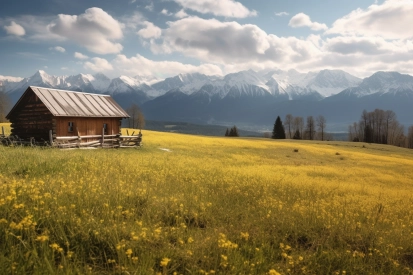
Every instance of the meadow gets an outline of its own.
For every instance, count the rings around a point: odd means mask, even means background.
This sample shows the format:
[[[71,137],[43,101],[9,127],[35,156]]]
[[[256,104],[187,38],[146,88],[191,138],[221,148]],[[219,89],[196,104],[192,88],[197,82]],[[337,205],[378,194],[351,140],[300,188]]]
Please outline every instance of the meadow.
[[[143,145],[140,149],[110,150],[62,150],[46,148],[0,147],[0,274],[286,274],[413,274],[413,151],[392,146],[360,143],[282,140],[193,136],[180,134],[143,131]]]

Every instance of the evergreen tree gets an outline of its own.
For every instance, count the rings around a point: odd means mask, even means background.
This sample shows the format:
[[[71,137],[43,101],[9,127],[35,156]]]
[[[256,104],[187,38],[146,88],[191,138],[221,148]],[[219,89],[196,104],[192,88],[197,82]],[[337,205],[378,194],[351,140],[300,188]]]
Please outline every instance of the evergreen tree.
[[[279,116],[277,116],[277,118],[275,122],[272,134],[272,138],[275,139],[285,139],[286,137],[284,127],[281,120]]]
[[[236,126],[235,126],[231,128],[229,134],[229,136],[234,137],[239,137],[239,135],[238,130]]]
[[[225,136],[229,136],[229,129],[227,127],[225,134]]]
[[[297,129],[293,137],[293,139],[301,139],[300,131]]]

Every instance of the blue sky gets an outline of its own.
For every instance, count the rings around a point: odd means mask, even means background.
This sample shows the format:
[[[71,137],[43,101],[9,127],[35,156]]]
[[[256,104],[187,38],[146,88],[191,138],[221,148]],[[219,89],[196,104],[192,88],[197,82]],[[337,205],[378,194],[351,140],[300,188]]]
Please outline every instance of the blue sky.
[[[342,69],[360,77],[367,76],[379,70],[394,70],[404,73],[413,74],[413,31],[409,30],[413,23],[413,0],[271,0],[161,0],[157,1],[147,0],[6,0],[0,10],[0,76],[27,77],[40,69],[52,75],[67,75],[102,72],[110,77],[121,76],[152,75],[163,78],[181,73],[198,72],[211,75],[220,75],[247,69],[260,70],[283,69],[296,69],[303,72],[325,69]]]

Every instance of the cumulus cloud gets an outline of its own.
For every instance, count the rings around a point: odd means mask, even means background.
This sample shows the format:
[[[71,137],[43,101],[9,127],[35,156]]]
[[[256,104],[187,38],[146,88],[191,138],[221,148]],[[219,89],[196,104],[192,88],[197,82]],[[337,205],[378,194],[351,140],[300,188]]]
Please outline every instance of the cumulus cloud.
[[[145,21],[141,24],[145,26],[145,27],[138,31],[137,34],[142,37],[147,39],[152,38],[157,38],[161,36],[162,30],[158,27],[156,26],[152,23],[148,21]]]
[[[290,14],[287,12],[277,12],[279,13],[275,13],[275,15],[280,17],[283,16],[287,16]]]
[[[86,10],[84,14],[78,15],[70,15],[60,14],[57,19],[47,26],[50,32],[64,38],[72,41],[84,47],[93,53],[102,54],[118,53],[122,51],[123,47],[122,45],[112,41],[121,39],[123,37],[122,26],[121,24],[106,12],[99,8],[91,8]]]
[[[325,33],[330,34],[354,35],[369,36],[379,36],[388,39],[404,39],[413,38],[413,34],[410,28],[413,24],[413,1],[409,0],[389,0],[380,5],[373,4],[365,10],[361,9],[358,9],[343,17],[334,22],[332,28]]]
[[[257,12],[254,10],[250,10],[243,5],[239,2],[232,0],[173,0],[180,5],[185,9],[189,9],[201,13],[206,14],[210,13],[216,16],[221,16],[239,18],[243,18],[251,16],[256,16]]]
[[[55,46],[57,47],[50,47],[49,50],[55,51],[63,53],[66,51],[65,48],[64,48],[60,46]]]
[[[82,60],[88,59],[89,57],[81,53],[77,52],[75,52],[74,55],[75,58]]]
[[[138,26],[142,24],[145,20],[145,17],[139,12],[135,11],[132,15],[124,16],[122,18],[122,22],[128,30],[129,29],[136,30]]]
[[[153,2],[149,4],[150,5],[145,6],[145,10],[146,9],[150,11],[153,11],[154,10],[154,6]]]
[[[113,67],[106,59],[95,57],[90,60],[92,61],[85,62],[84,67],[85,69],[89,69],[96,72],[110,71],[113,70]]]
[[[324,24],[316,22],[312,22],[309,16],[303,13],[299,13],[292,17],[290,21],[289,22],[289,26],[294,27],[292,28],[304,27],[308,27],[313,30],[315,31],[326,30],[329,28]]]
[[[334,37],[326,40],[325,46],[325,50],[332,52],[339,53],[345,55],[357,54],[368,55],[376,55],[395,52],[398,51],[398,46],[391,42],[379,37]]]
[[[173,61],[154,61],[137,54],[137,55],[129,58],[124,55],[118,55],[113,62],[117,70],[124,74],[133,76],[136,75],[155,75],[159,77],[167,77],[175,75],[181,73],[194,73],[196,72],[208,75],[221,75],[222,71],[219,66],[212,64],[202,64],[198,66],[189,64],[184,64],[179,62]]]
[[[19,82],[24,79],[21,77],[5,76],[0,75],[0,81],[6,81],[15,82]]]
[[[270,61],[273,64],[277,62],[294,62],[305,59],[317,53],[318,49],[311,41],[301,40],[293,37],[281,38],[274,35],[268,34],[255,25],[248,24],[242,25],[236,22],[221,22],[215,19],[208,20],[196,17],[189,17],[173,22],[169,22],[169,28],[162,31],[163,44],[152,44],[151,48],[154,53],[163,53],[180,52],[188,56],[194,57],[209,62],[216,62],[221,64],[232,63],[241,63],[264,62]]]
[[[25,29],[22,26],[18,24],[13,21],[12,21],[10,25],[8,26],[4,26],[4,28],[8,34],[18,36],[24,36],[26,32],[25,33]]]
[[[168,16],[174,15],[167,10],[168,9],[163,9],[161,12],[161,14]]]
[[[176,13],[175,16],[175,17],[180,18],[184,18],[190,16],[183,10],[185,9],[182,9]]]

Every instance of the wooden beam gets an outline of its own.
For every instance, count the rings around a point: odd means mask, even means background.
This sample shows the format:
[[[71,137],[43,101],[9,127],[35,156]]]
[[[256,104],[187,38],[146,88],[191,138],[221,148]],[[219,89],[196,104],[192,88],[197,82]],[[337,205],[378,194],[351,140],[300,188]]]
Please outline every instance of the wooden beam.
[[[49,130],[49,141],[51,146],[53,146],[53,130]]]
[[[104,139],[104,136],[105,128],[102,128],[101,144],[103,148]]]

